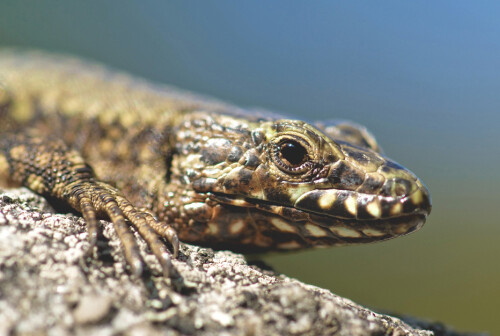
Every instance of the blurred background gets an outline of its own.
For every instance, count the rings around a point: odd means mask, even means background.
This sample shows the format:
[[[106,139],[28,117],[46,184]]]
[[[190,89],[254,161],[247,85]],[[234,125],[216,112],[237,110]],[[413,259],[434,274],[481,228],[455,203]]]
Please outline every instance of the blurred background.
[[[301,119],[351,119],[368,127],[377,137],[387,155],[413,170],[429,186],[433,199],[433,211],[423,229],[409,236],[378,244],[264,256],[264,260],[280,272],[324,288],[368,306],[440,321],[462,330],[500,332],[499,314],[500,290],[500,224],[498,219],[500,195],[500,19],[500,2],[440,1],[329,2],[275,1],[230,2],[98,1],[73,2],[51,1],[9,1],[0,3],[0,46],[21,46],[79,55],[146,78],[219,98],[241,106],[258,106]]]

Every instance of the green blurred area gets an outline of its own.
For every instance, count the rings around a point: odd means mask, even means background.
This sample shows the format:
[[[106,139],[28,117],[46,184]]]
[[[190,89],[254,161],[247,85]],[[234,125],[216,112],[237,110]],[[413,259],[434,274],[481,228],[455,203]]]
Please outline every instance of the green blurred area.
[[[500,225],[497,214],[499,210],[500,122],[500,37],[499,5],[485,2],[447,1],[437,3],[429,1],[411,2],[389,1],[383,3],[361,2],[350,3],[318,1],[314,4],[291,1],[236,3],[217,1],[211,3],[90,1],[69,3],[58,1],[3,1],[0,5],[0,46],[21,46],[74,54],[110,65],[150,79],[221,98],[243,106],[259,106],[304,119],[351,119],[367,126],[377,136],[387,155],[413,170],[429,187],[433,200],[433,211],[424,229],[409,236],[378,244],[309,251],[284,255],[272,254],[264,258],[279,271],[371,307],[442,321],[461,330],[482,331],[500,334],[498,319],[500,296]]]

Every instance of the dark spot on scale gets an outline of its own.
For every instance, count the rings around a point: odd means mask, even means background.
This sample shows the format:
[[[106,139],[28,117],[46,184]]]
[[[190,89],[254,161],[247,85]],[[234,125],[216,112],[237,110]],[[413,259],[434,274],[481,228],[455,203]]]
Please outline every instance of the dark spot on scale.
[[[395,195],[399,197],[406,196],[409,192],[411,189],[411,183],[408,181],[403,179],[397,178],[395,180],[396,186],[395,184],[394,191]]]
[[[266,197],[267,200],[272,200],[273,203],[284,204],[289,204],[290,202],[289,196],[288,193],[283,193],[281,190],[273,188],[267,188],[264,190]]]
[[[313,140],[318,141],[318,137],[315,132],[314,132],[310,130],[307,129],[305,130],[307,135],[310,139],[315,139]]]
[[[362,164],[366,164],[369,160],[365,153],[364,153],[359,150],[353,150],[349,148],[345,148],[344,151],[348,157],[349,157]]]
[[[246,189],[246,188],[242,186],[247,186],[249,185],[252,178],[253,171],[248,169],[242,169],[238,171],[238,173],[237,178],[232,178],[224,179],[223,184],[224,188],[227,190],[239,190]]]
[[[412,199],[409,199],[403,203],[403,213],[408,214],[412,213],[417,207],[411,200]]]
[[[258,158],[257,153],[249,151],[249,152],[246,153],[246,159],[244,163],[245,166],[250,167],[257,167],[260,163],[259,156]]]
[[[201,179],[197,179],[192,182],[193,189],[197,191],[198,192],[206,192],[210,191],[213,187],[214,182],[208,182],[209,180],[205,178],[199,178]]]
[[[225,161],[225,157],[221,151],[218,151],[211,148],[203,148],[201,151],[201,160],[205,163],[209,165],[214,165],[219,163],[223,161]]]
[[[334,168],[330,172],[328,178],[331,183],[335,186],[341,186],[342,189],[353,190],[358,186],[364,181],[364,176],[355,168],[349,165],[344,161],[342,161]]]
[[[241,169],[238,174],[239,180],[241,184],[248,185],[252,179],[253,171],[248,169]]]
[[[318,203],[320,197],[320,193],[313,193],[303,198],[295,205],[299,208],[302,209],[316,210],[321,212],[322,210]]]
[[[256,146],[263,142],[265,138],[265,136],[263,132],[259,131],[254,131],[251,133],[251,137],[253,142]]]
[[[241,147],[235,146],[233,147],[232,147],[227,159],[230,162],[235,162],[239,161],[239,160],[243,154]]]
[[[391,211],[395,205],[396,203],[390,198],[382,198],[380,201],[382,212],[382,218],[386,218],[390,217],[391,213]]]
[[[382,178],[376,178],[372,176],[368,175],[367,175],[364,181],[360,187],[357,191],[359,192],[366,193],[374,193],[380,189],[386,180]]]
[[[352,218],[353,216],[347,209],[345,205],[345,203],[349,195],[347,192],[343,192],[345,193],[339,193],[335,201],[329,210],[329,213],[334,213],[336,216],[344,218]]]
[[[409,193],[412,187],[412,183],[406,179],[398,178],[392,178],[385,183],[381,189],[380,193],[382,196],[395,197],[403,197]]]
[[[201,158],[203,162],[209,165],[214,165],[221,162],[225,161],[231,148],[231,144],[230,140],[217,138],[215,139],[209,139],[204,145],[201,150]]]

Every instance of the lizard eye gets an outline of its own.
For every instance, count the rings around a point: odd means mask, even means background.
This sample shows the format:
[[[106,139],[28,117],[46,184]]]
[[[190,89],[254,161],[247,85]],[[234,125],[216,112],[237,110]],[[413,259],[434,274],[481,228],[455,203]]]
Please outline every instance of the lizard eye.
[[[279,168],[285,172],[290,173],[296,174],[300,174],[306,171],[309,167],[308,163],[310,159],[306,147],[298,141],[290,139],[284,139],[275,146],[274,151],[274,160]]]
[[[299,166],[306,161],[307,157],[307,151],[302,145],[295,141],[289,140],[291,141],[287,141],[280,145],[280,149],[279,154],[281,160],[285,163],[291,166]]]

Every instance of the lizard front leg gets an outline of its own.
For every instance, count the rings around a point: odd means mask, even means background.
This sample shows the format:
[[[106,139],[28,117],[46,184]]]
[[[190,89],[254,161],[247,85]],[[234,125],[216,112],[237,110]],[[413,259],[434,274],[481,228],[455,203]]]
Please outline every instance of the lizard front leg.
[[[123,246],[124,255],[134,274],[141,275],[143,268],[143,263],[135,237],[130,230],[128,222],[134,227],[144,239],[160,263],[164,272],[167,276],[173,271],[169,253],[159,236],[165,237],[172,244],[174,258],[178,254],[179,243],[176,232],[171,226],[161,222],[149,212],[135,208],[118,189],[99,180],[95,175],[92,169],[84,160],[78,152],[69,148],[65,143],[56,139],[49,140],[41,138],[7,133],[2,135],[0,139],[0,182],[4,181],[25,186],[42,195],[48,195],[65,202],[77,211],[81,213],[87,224],[91,248],[96,245],[98,228],[98,218],[109,218]]]

